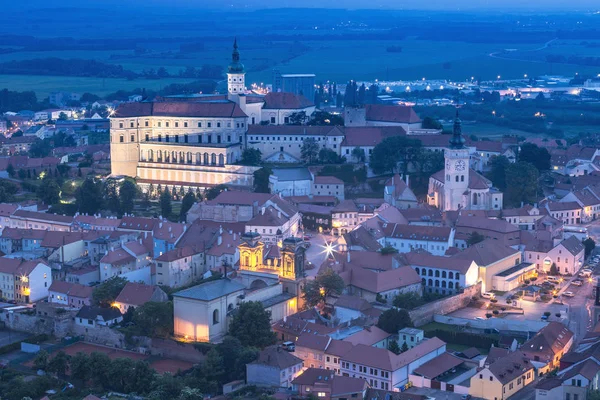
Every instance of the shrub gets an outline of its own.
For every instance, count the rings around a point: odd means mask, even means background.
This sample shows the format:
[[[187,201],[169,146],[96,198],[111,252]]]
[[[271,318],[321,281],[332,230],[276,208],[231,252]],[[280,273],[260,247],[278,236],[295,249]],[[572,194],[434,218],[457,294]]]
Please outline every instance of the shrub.
[[[558,318],[562,317],[561,316],[561,313],[557,313],[554,315]]]
[[[497,310],[493,310],[493,314],[496,315],[498,315],[500,312]]]
[[[437,337],[447,343],[450,343],[464,345],[471,347],[486,348],[490,348],[492,345],[497,346],[499,341],[495,338],[487,335],[483,335],[466,332],[454,331],[435,329],[424,333],[428,338]]]
[[[486,318],[490,319],[488,318],[491,318],[493,315],[491,313],[486,313],[485,317],[486,315]]]
[[[511,299],[507,299],[506,302],[507,304],[511,304],[512,302],[512,300]]]
[[[501,311],[504,311],[502,312],[506,311],[506,307],[501,307]]]
[[[551,314],[551,312],[547,312],[549,311],[545,312],[544,311],[544,316],[549,317]]]
[[[493,303],[497,303],[498,301],[498,300],[494,298],[495,299],[490,299],[490,302]]]

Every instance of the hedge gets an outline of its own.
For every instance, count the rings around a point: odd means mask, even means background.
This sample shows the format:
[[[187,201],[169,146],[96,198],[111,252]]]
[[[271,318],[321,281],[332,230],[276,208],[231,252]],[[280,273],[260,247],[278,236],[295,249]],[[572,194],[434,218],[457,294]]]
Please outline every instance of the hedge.
[[[498,339],[488,336],[465,332],[454,331],[450,331],[435,329],[436,330],[426,331],[426,337],[437,337],[447,343],[463,345],[471,347],[483,348],[485,349],[490,348],[493,344],[496,348],[498,345]]]

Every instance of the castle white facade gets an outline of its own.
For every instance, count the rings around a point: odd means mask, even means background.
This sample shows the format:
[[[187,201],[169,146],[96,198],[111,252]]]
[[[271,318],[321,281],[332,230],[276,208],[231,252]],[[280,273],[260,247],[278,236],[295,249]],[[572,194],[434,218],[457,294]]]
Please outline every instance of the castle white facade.
[[[428,195],[428,204],[437,207],[442,211],[449,211],[465,209],[470,210],[498,210],[503,208],[503,193],[492,187],[492,182],[476,171],[470,168],[470,158],[469,149],[465,147],[461,129],[461,123],[457,116],[454,125],[454,134],[450,141],[450,146],[444,151],[445,165],[444,170],[439,171],[430,177]]]

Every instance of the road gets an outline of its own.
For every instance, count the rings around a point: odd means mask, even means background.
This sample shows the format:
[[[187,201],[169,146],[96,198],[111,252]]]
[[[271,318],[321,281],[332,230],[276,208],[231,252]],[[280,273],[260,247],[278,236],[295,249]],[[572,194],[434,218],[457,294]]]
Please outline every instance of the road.
[[[313,279],[316,275],[320,267],[327,257],[327,252],[326,248],[328,243],[331,243],[333,247],[333,256],[338,258],[340,254],[336,254],[336,250],[335,243],[338,237],[322,234],[313,234],[309,241],[310,241],[311,245],[306,252],[306,261],[310,263],[315,267],[306,271],[306,278]]]

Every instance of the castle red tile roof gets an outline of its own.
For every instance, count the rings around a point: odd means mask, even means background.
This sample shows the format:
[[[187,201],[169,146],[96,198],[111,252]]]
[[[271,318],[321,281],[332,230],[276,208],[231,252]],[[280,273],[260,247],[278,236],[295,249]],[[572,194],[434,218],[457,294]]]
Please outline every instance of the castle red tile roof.
[[[365,105],[366,111],[366,121],[373,121],[390,122],[399,123],[407,123],[412,124],[421,122],[421,120],[415,112],[412,107],[407,106],[372,104]]]
[[[293,93],[279,92],[271,92],[264,96],[264,103],[263,109],[302,109],[314,106],[314,105],[310,100],[305,97],[301,95],[297,95]]]
[[[341,145],[351,147],[374,147],[386,138],[397,136],[405,136],[406,132],[401,126],[390,126],[386,127],[382,126],[383,127],[347,127],[343,128],[345,135],[345,137]]]
[[[222,117],[247,117],[237,103],[226,101],[199,102],[187,101],[158,101],[154,102],[138,102],[121,104],[116,110],[113,118],[141,117],[146,116],[185,117],[211,117],[215,118]]]

